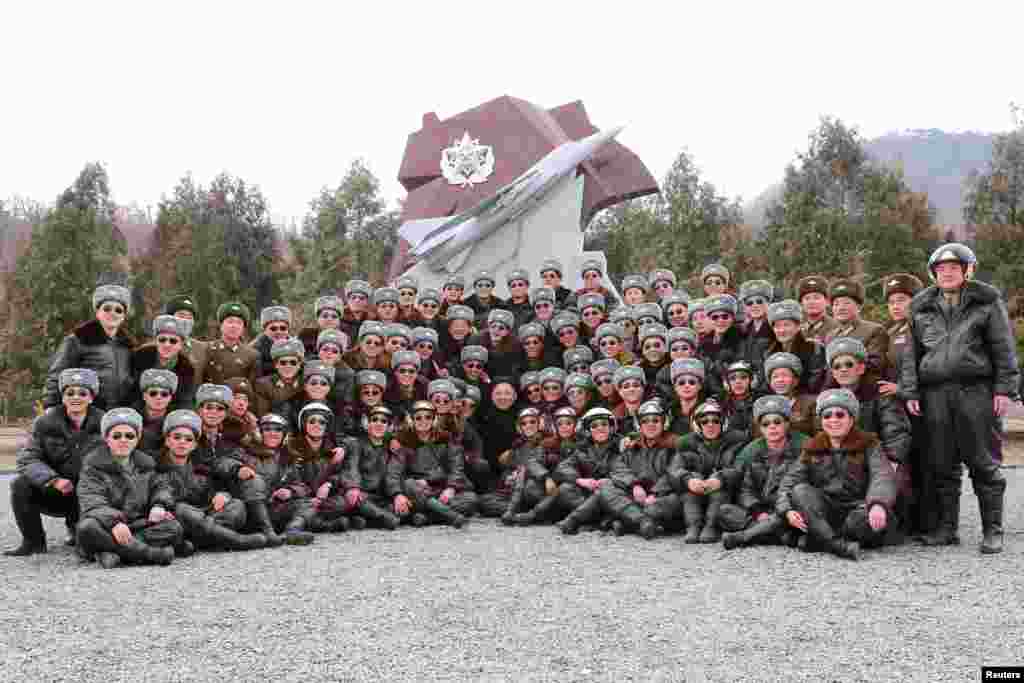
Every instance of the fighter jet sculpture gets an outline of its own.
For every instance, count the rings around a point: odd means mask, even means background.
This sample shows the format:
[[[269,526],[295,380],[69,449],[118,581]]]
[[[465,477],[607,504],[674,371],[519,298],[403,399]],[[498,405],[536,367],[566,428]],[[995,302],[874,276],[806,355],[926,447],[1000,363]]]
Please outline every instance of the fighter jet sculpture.
[[[401,226],[399,233],[411,246],[412,255],[435,271],[457,272],[465,263],[476,244],[503,226],[523,216],[538,204],[552,188],[621,132],[622,126],[613,129],[596,133],[578,141],[566,142],[553,150],[514,180],[474,207],[455,216],[408,221]]]

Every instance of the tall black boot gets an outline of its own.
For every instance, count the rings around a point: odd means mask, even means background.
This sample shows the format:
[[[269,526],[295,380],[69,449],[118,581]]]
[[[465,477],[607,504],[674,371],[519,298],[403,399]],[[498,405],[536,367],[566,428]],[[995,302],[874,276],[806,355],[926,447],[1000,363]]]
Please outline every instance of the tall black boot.
[[[540,501],[536,506],[529,511],[515,515],[513,521],[515,525],[526,526],[547,521],[553,513],[558,507],[558,500],[556,496],[547,496]]]
[[[22,541],[19,547],[3,552],[5,556],[18,557],[47,552],[47,543],[40,512],[30,501],[31,491],[30,484],[22,477],[18,477],[11,483],[11,503],[16,523],[22,536]]]
[[[397,529],[400,523],[398,517],[385,508],[383,508],[366,499],[357,509],[358,514],[375,525],[389,530],[393,530]]]
[[[501,523],[507,526],[511,525],[515,522],[519,512],[522,503],[524,486],[521,483],[517,482],[510,497],[505,511],[501,517]]]
[[[170,565],[174,558],[174,550],[170,547],[153,547],[133,537],[129,542],[123,545],[117,545],[116,552],[123,561],[140,564]]]
[[[698,543],[701,532],[704,522],[703,497],[691,493],[687,493],[683,495],[684,511],[684,519],[687,530],[684,539],[684,543],[689,544]]]
[[[936,513],[937,524],[934,530],[919,539],[922,544],[928,546],[939,546],[959,544],[958,529],[960,510],[960,492],[958,483],[957,488],[947,486],[937,492],[940,503],[940,508]]]
[[[267,547],[277,547],[283,544],[284,540],[275,532],[266,503],[263,501],[258,500],[256,501],[246,501],[246,507],[249,526],[257,532],[265,537]]]
[[[717,519],[719,510],[722,504],[724,494],[719,491],[710,495],[706,510],[705,509],[704,525],[697,540],[701,543],[715,543],[719,541],[721,537],[721,532],[718,527]]]
[[[461,528],[466,522],[466,518],[462,515],[443,503],[437,498],[431,497],[426,500],[425,508],[431,513],[457,529]]]
[[[776,534],[783,526],[783,520],[779,515],[769,514],[767,518],[754,522],[744,530],[737,532],[724,534],[722,538],[724,548],[728,550],[751,544],[759,537]]]
[[[600,516],[601,510],[599,498],[597,494],[593,494],[574,510],[561,522],[557,525],[562,533],[566,535],[574,535],[578,533],[581,525],[594,520]]]
[[[203,535],[210,543],[222,548],[233,550],[251,550],[267,547],[267,538],[261,533],[241,534],[227,527],[218,524],[208,516],[204,521]]]
[[[808,527],[808,541],[817,541],[823,548],[840,557],[853,560],[859,560],[861,555],[860,544],[854,541],[847,541],[836,534],[832,526],[823,515],[815,511],[805,511],[804,514],[807,519]]]
[[[657,523],[643,512],[643,510],[637,505],[630,505],[620,512],[620,517],[631,530],[648,540],[653,539],[658,533]]]
[[[981,554],[995,554],[1003,552],[1003,529],[1002,525],[1004,494],[1003,490],[986,490],[983,495],[978,495],[978,501],[980,510],[983,532],[983,539],[979,547]]]

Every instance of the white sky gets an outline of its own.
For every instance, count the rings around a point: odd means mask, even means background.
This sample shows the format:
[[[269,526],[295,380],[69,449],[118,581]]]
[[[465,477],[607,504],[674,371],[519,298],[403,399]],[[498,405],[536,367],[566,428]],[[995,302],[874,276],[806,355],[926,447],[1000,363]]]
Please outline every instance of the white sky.
[[[721,193],[750,199],[779,178],[822,114],[836,115],[870,136],[908,128],[997,131],[1010,128],[1009,101],[1024,101],[1023,2],[755,2],[648,3],[504,2],[163,2],[67,2],[13,0],[0,11],[0,198],[17,194],[51,202],[89,160],[106,162],[118,203],[154,204],[189,170],[204,184],[223,169],[263,188],[276,217],[301,216],[320,186],[337,184],[354,158],[363,157],[382,181],[388,199],[405,196],[396,178],[407,135],[420,127],[422,113],[434,110],[442,119],[506,93],[548,108],[581,98],[596,126],[628,125],[619,140],[636,151],[659,180],[684,146]]]

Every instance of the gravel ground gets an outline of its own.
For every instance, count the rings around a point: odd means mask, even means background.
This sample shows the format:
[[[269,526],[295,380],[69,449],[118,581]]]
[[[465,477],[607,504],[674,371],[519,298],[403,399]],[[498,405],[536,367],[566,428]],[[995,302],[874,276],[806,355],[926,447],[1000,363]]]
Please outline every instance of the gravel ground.
[[[1024,540],[1024,469],[1008,470],[1007,549],[1001,556],[982,558],[975,549],[980,533],[975,500],[966,483],[960,546],[937,550],[908,545],[872,552],[861,564],[779,548],[752,548],[725,553],[720,546],[684,546],[678,536],[650,541],[588,533],[565,539],[552,528],[506,529],[492,521],[476,521],[460,532],[444,527],[320,536],[314,546],[241,553],[204,553],[165,568],[137,567],[108,571],[80,564],[70,549],[61,546],[63,522],[47,520],[51,553],[26,559],[0,558],[3,580],[0,596],[0,681],[363,680],[475,680],[811,681],[979,680],[981,664],[1024,664]],[[11,547],[20,540],[9,511],[7,480],[0,480],[0,546]]]

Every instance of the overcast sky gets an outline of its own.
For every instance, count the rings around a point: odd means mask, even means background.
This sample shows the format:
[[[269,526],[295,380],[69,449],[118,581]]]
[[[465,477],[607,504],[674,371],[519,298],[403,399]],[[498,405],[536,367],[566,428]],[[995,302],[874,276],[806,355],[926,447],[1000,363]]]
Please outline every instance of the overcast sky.
[[[422,114],[433,110],[442,119],[506,93],[548,108],[580,98],[597,127],[627,125],[619,140],[634,150],[659,179],[682,149],[688,148],[707,177],[723,194],[750,199],[778,179],[821,115],[836,115],[870,136],[910,128],[998,131],[1010,128],[1009,101],[1024,101],[1024,2],[797,2],[607,3],[543,2],[321,3],[161,2],[62,3],[25,0],[4,5],[0,49],[4,93],[0,107],[0,198],[18,194],[50,202],[91,159],[106,162],[116,202],[154,204],[189,170],[204,184],[222,170],[261,186],[276,217],[301,216],[321,185],[337,185],[353,158],[364,157],[392,201],[405,195],[396,178],[407,135],[420,127]]]

